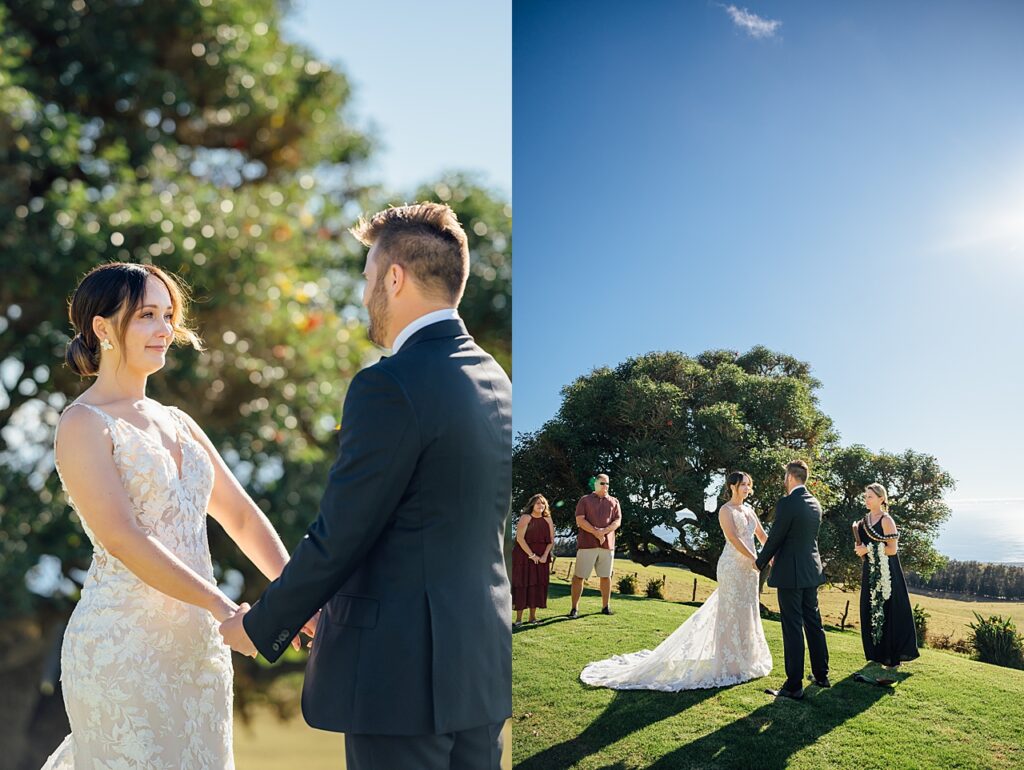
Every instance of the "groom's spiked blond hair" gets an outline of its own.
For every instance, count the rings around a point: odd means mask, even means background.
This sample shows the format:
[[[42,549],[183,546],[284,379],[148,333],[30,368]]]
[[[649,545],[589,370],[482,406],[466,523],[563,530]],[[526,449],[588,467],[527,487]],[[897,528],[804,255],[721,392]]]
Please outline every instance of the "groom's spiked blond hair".
[[[469,253],[467,237],[453,210],[447,205],[429,202],[423,202],[410,205],[389,208],[372,215],[369,219],[361,218],[349,232],[367,248],[376,244],[379,257],[378,276],[384,276],[391,264],[397,264],[408,270],[419,284],[430,294],[458,304],[464,292],[469,272]]]
[[[803,484],[806,483],[809,476],[809,469],[807,463],[802,460],[797,460],[791,462],[786,465],[786,472],[793,476],[798,481]]]

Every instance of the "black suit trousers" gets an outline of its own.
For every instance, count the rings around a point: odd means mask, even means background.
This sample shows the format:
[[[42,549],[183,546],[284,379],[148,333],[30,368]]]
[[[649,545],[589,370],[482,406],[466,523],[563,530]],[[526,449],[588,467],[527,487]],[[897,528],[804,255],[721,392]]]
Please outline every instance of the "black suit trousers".
[[[400,735],[373,735],[345,734],[346,766],[350,770],[500,770],[503,738],[503,722],[471,729],[445,734],[408,736]]]
[[[778,588],[777,592],[780,609],[784,649],[785,667],[787,678],[783,688],[792,691],[799,691],[803,685],[804,661],[804,640],[805,634],[813,677],[820,680],[827,677],[829,669],[827,644],[818,605],[818,586],[802,588]]]

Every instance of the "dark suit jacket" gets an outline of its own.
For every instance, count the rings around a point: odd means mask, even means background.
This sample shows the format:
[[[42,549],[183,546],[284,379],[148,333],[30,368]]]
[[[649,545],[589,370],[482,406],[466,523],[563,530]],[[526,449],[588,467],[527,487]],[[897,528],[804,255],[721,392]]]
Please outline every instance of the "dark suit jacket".
[[[501,544],[511,496],[511,385],[504,371],[471,338],[460,320],[434,323],[413,334],[397,353],[354,376],[345,401],[339,453],[330,473],[317,517],[284,570],[244,618],[245,629],[263,656],[276,661],[307,619],[324,607],[305,676],[301,709],[309,725],[354,734],[411,735],[446,733],[502,722],[511,715],[511,599]]]
[[[799,487],[777,502],[774,521],[765,544],[757,560],[757,567],[763,570],[771,558],[775,558],[768,580],[768,586],[779,588],[806,588],[818,586],[825,582],[818,549],[817,539],[822,517],[820,504],[805,487]]]

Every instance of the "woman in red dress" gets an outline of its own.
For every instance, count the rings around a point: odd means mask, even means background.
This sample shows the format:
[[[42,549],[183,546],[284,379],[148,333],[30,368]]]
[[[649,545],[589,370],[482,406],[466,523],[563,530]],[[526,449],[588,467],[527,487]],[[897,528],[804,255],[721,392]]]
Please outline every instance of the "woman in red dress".
[[[535,494],[524,509],[517,526],[516,543],[512,556],[512,587],[513,607],[516,612],[515,628],[521,626],[523,611],[529,609],[529,623],[536,623],[536,609],[546,607],[549,579],[549,559],[554,539],[554,530],[548,502],[542,494]]]

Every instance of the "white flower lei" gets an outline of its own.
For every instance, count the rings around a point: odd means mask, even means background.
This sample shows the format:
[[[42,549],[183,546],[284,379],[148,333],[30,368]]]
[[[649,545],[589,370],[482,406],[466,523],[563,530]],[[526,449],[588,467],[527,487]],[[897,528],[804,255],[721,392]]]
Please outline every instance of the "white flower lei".
[[[892,589],[888,555],[884,554],[885,542],[879,541],[872,541],[867,544],[868,551],[871,610],[871,623],[872,639],[876,645],[881,641],[885,617],[884,610],[884,602],[890,598]]]

